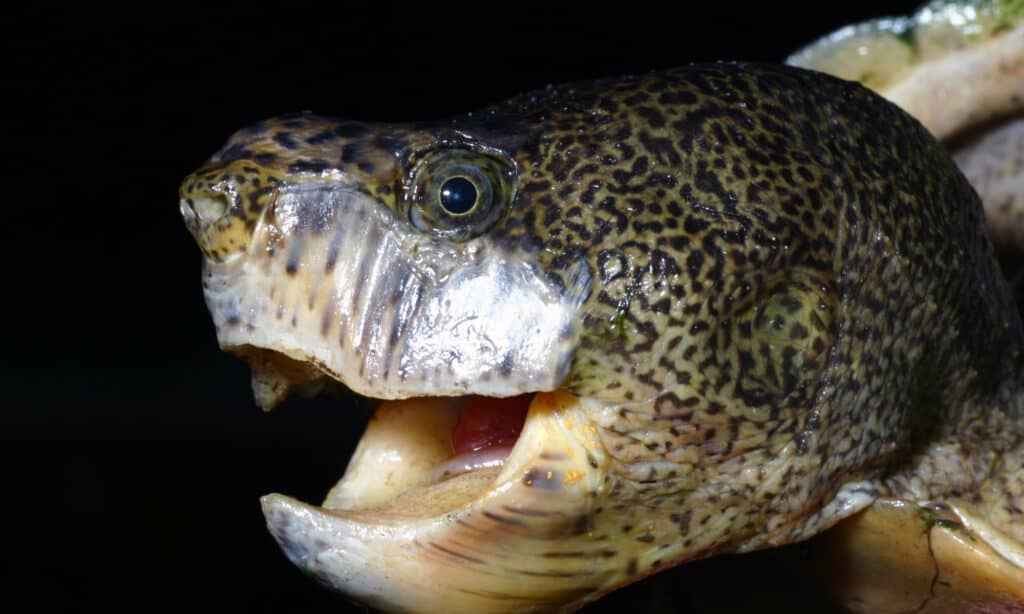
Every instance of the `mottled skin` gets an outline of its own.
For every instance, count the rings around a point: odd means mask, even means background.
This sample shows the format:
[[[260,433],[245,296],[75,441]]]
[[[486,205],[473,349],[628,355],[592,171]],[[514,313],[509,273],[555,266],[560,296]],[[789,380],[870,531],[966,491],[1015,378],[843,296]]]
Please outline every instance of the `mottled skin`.
[[[636,579],[668,564],[725,551],[748,550],[800,540],[819,532],[883,494],[915,500],[974,500],[994,525],[1024,542],[1024,329],[987,237],[978,198],[946,153],[916,121],[860,86],[815,73],[775,65],[713,65],[551,88],[446,122],[383,127],[302,115],[269,120],[240,132],[181,188],[187,203],[212,191],[229,194],[229,214],[213,232],[193,223],[191,229],[214,261],[247,249],[278,184],[337,180],[351,184],[407,221],[416,163],[431,152],[460,149],[505,167],[515,179],[502,216],[483,232],[515,257],[535,262],[568,293],[583,262],[593,281],[581,310],[582,332],[562,388],[596,401],[590,419],[609,458],[603,484],[592,494],[604,502],[578,521],[599,541],[610,532],[632,544],[618,564],[625,579]],[[289,237],[262,238],[269,256],[287,250]],[[288,259],[281,274],[291,276],[302,263]]]

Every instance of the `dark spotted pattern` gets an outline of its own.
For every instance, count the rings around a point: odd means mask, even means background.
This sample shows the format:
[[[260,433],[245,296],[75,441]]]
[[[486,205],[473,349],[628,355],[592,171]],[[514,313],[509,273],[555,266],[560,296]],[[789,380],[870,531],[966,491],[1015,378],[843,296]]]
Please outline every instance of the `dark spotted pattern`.
[[[986,481],[1015,489],[972,454],[1019,449],[1024,438],[1024,332],[1005,280],[999,275],[977,197],[942,148],[911,117],[857,85],[815,73],[774,66],[714,65],[552,88],[519,97],[479,113],[435,124],[372,126],[303,115],[267,121],[237,134],[207,168],[243,163],[292,182],[335,180],[353,184],[409,220],[409,188],[417,160],[438,149],[458,149],[508,159],[517,167],[511,205],[485,236],[538,266],[563,289],[584,262],[595,281],[580,315],[584,331],[566,387],[599,403],[591,418],[610,460],[597,499],[610,501],[586,517],[586,528],[603,540],[612,531],[629,536],[633,557],[616,559],[630,577],[662,564],[660,550],[671,547],[691,558],[726,549],[760,547],[806,537],[837,521],[845,496],[870,497],[885,489],[948,496],[948,477],[926,468],[934,445],[974,433],[966,464],[978,468],[964,483],[977,490]],[[536,490],[553,485],[540,466],[522,479]],[[506,525],[533,521],[522,513],[491,518]],[[1024,523],[1019,508],[1001,522]]]
[[[1021,324],[994,261],[975,194],[931,136],[905,114],[861,88],[819,75],[779,68],[720,65],[552,90],[518,99],[494,110],[526,118],[538,138],[516,156],[523,167],[520,199],[513,216],[499,231],[509,240],[531,245],[554,273],[577,259],[586,258],[601,279],[588,304],[586,337],[570,384],[577,393],[623,404],[615,419],[603,424],[610,453],[621,463],[609,486],[623,498],[646,504],[701,508],[708,498],[701,485],[722,478],[724,492],[714,496],[747,501],[732,522],[732,534],[763,521],[765,508],[826,500],[845,482],[877,474],[878,467],[913,445],[951,435],[971,416],[963,407],[992,405],[1005,387],[1017,387],[1022,369]],[[727,483],[718,464],[738,457],[748,467],[791,453],[812,458],[790,465],[778,484],[741,487]],[[1020,442],[1020,422],[992,447],[1008,450]],[[1021,413],[1019,397],[1007,408],[1011,421]]]

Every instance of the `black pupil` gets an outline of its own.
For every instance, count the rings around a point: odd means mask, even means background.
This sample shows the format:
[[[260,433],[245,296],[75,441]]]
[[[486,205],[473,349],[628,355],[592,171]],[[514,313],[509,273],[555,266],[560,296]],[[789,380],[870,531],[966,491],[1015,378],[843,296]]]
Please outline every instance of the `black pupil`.
[[[472,210],[476,203],[477,197],[477,191],[472,182],[463,177],[451,177],[442,184],[440,192],[440,200],[442,205],[447,212],[458,215],[467,213]]]

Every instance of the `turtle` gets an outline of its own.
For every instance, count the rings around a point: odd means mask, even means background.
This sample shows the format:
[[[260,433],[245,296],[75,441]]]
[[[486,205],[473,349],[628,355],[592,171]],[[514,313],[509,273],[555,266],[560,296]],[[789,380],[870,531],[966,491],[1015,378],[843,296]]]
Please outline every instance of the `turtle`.
[[[876,607],[868,591],[894,577],[931,580],[916,607],[1022,609],[1024,597],[1024,327],[1009,284],[999,267],[979,196],[945,147],[916,118],[862,85],[801,67],[733,61],[548,87],[443,121],[376,124],[301,113],[264,120],[239,131],[180,187],[179,212],[203,253],[203,289],[221,347],[250,364],[255,401],[267,411],[293,393],[314,394],[337,387],[362,398],[380,400],[343,476],[318,507],[275,493],[261,499],[267,526],[287,557],[316,580],[369,606],[392,611],[572,611],[624,585],[692,560],[800,542],[825,533],[833,563],[855,570],[836,587],[848,607]],[[1019,36],[1013,27],[990,37]]]

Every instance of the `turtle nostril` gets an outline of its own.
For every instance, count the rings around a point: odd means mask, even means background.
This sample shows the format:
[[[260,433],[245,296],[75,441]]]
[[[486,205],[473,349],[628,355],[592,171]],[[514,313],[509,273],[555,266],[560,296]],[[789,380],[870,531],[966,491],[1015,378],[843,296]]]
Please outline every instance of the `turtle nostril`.
[[[227,198],[214,192],[209,194],[198,195],[181,198],[179,204],[179,211],[187,227],[202,249],[209,254],[217,252],[223,257],[225,247],[233,248],[240,244],[238,240],[238,232],[231,230],[228,218],[230,210]]]
[[[237,160],[224,167],[208,166],[186,177],[179,188],[179,211],[187,228],[207,256],[219,261],[244,252],[247,248],[257,221],[265,209],[274,199],[276,192],[269,177],[262,168],[247,160]]]
[[[193,212],[199,219],[200,223],[207,224],[214,222],[224,216],[228,210],[228,204],[226,198],[220,194],[213,194],[209,196],[201,196],[187,200]]]

